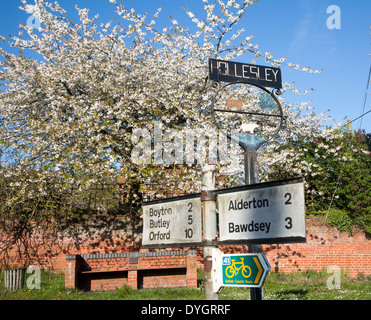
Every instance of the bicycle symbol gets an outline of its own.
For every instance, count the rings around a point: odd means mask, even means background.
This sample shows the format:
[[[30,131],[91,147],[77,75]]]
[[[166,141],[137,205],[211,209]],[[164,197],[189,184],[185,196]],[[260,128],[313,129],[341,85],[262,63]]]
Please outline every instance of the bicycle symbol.
[[[235,262],[235,259],[231,259],[232,263],[230,267],[229,265],[225,270],[226,276],[229,278],[231,278],[238,274],[241,269],[242,269],[242,274],[244,278],[246,278],[250,277],[251,273],[251,269],[248,265],[244,265],[244,257],[243,259],[242,257],[240,262]]]

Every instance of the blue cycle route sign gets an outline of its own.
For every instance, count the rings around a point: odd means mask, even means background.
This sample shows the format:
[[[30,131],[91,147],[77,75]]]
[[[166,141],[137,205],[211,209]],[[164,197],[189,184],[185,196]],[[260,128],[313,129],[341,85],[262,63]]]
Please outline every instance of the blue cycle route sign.
[[[232,254],[222,255],[222,280],[223,286],[244,287],[262,287],[268,274],[270,270],[270,266],[269,263],[263,254],[259,253],[253,253],[251,254]]]

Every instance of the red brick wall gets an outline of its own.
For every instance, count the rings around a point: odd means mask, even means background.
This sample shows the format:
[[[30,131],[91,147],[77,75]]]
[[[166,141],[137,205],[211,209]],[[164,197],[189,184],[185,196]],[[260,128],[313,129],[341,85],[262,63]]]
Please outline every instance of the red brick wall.
[[[306,243],[277,244],[269,245],[262,245],[263,252],[266,256],[271,266],[271,272],[283,272],[288,273],[296,271],[305,271],[309,270],[320,271],[326,270],[330,267],[335,266],[343,270],[351,277],[355,277],[360,273],[367,275],[371,275],[371,242],[369,237],[361,230],[354,229],[351,237],[347,232],[341,232],[334,228],[330,228],[320,224],[307,218],[307,239]],[[248,252],[247,246],[220,248],[226,253]]]
[[[324,270],[331,266],[336,266],[343,270],[352,277],[356,277],[359,272],[365,275],[371,275],[371,240],[361,230],[353,230],[353,235],[349,236],[347,232],[341,232],[334,228],[328,228],[324,226],[309,224],[307,227],[307,243],[263,246],[263,249],[271,265],[272,271],[281,271],[285,272],[313,270],[318,271]]]
[[[360,273],[371,275],[371,241],[362,231],[354,230],[353,236],[335,229],[323,226],[307,218],[307,243],[295,244],[263,245],[263,249],[271,265],[272,272],[277,271],[285,272],[313,270],[319,271],[335,265],[344,270],[353,277]],[[64,234],[58,234],[53,238],[44,238],[39,235],[32,235],[29,239],[18,242],[16,246],[4,252],[0,252],[0,268],[7,264],[12,265],[25,263],[26,265],[35,264],[59,272],[63,272],[67,266],[66,255],[73,254],[114,254],[126,252],[147,252],[140,249],[140,236],[128,238],[127,234],[121,231],[110,231],[107,237],[107,232],[100,234],[86,232],[74,237]],[[144,267],[146,263],[156,269],[163,261],[154,256],[144,262],[138,256],[138,264]],[[219,247],[225,252],[247,252],[247,246],[235,246],[233,247]],[[153,276],[147,275],[143,280],[143,286],[148,287],[159,281]],[[198,267],[202,267],[202,250],[198,250]],[[182,264],[180,257],[173,257],[175,264]],[[130,273],[127,278],[130,284]],[[101,285],[97,279],[97,286]],[[115,264],[115,260],[109,263]]]

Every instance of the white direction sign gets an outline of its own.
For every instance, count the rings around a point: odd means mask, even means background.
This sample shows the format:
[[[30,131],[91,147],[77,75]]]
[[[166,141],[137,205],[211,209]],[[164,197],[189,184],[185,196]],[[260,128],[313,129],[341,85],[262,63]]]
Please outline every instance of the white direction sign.
[[[252,243],[275,243],[306,242],[304,183],[302,178],[288,180],[278,181],[227,189],[217,192],[218,198],[220,241],[234,242],[248,241]]]
[[[201,203],[200,194],[195,194],[182,197],[171,198],[143,203],[143,236],[142,243],[143,247],[167,247],[174,245],[178,247],[198,244],[202,241]]]

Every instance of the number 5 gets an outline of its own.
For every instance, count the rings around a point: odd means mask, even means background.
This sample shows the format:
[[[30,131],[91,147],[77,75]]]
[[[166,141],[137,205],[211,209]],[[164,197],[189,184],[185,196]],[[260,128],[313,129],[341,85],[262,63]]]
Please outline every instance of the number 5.
[[[190,226],[193,222],[193,220],[192,215],[188,215],[188,223]]]

